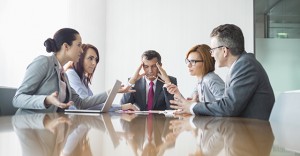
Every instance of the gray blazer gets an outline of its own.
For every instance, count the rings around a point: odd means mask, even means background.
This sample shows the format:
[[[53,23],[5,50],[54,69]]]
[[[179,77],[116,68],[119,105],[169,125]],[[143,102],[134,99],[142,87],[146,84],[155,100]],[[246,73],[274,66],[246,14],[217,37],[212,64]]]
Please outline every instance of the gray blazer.
[[[17,90],[16,94],[13,99],[13,105],[19,108],[18,112],[24,109],[29,109],[35,112],[56,112],[58,107],[54,105],[50,105],[47,109],[44,104],[45,97],[56,91],[60,91],[60,87],[59,78],[60,74],[59,69],[59,64],[55,56],[56,55],[48,56],[42,56],[42,55],[33,60],[33,61],[27,68],[23,81],[21,85]],[[86,109],[100,103],[104,103],[107,97],[106,92],[92,96],[82,99],[79,96],[70,86],[66,75],[67,82],[66,82],[68,90],[67,95],[68,99],[65,101],[73,101],[75,106],[79,109]]]
[[[193,110],[195,114],[201,115],[224,116],[232,116],[254,118],[265,120],[268,120],[275,101],[273,90],[266,72],[260,63],[255,59],[254,55],[249,53],[243,52],[229,72],[229,75],[226,81],[224,96],[223,98],[219,100],[214,102],[200,103],[196,104]]]
[[[121,100],[121,104],[130,103],[136,104],[140,109],[141,111],[145,111],[147,110],[146,95],[146,80],[143,78],[142,78],[137,81],[136,82],[133,88],[134,89],[137,91],[133,93],[124,93]],[[163,83],[159,81],[157,81],[155,90],[153,106],[153,110],[162,110],[171,109],[170,107],[170,103],[169,101],[174,99],[174,96],[168,92],[164,87],[163,89]],[[177,81],[175,77],[169,76],[171,83],[177,85]]]

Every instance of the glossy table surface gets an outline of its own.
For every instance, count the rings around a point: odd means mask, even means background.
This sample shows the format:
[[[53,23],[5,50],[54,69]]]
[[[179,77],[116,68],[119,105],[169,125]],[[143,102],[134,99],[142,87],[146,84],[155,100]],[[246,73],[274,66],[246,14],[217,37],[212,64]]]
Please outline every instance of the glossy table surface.
[[[299,124],[290,125],[253,119],[195,116],[176,116],[160,114],[122,114],[118,113],[88,114],[62,114],[54,113],[52,114],[29,114],[0,117],[0,155],[26,155],[30,156],[63,155],[82,155],[86,156],[93,155],[168,155],[172,156],[177,155],[210,155],[265,156],[269,155],[280,156],[300,155],[300,128]]]

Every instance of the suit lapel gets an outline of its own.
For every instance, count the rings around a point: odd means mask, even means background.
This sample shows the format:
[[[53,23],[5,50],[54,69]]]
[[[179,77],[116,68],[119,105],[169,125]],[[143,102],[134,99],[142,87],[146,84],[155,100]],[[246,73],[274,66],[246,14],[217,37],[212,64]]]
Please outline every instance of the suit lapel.
[[[158,102],[157,104],[158,98],[162,90],[163,84],[162,82],[158,81],[157,80],[156,84],[154,96],[154,101],[152,107],[152,109],[154,109],[156,105],[160,104]]]
[[[144,108],[147,108],[146,95],[146,80],[143,78],[141,81],[141,83],[140,90],[142,94],[141,95],[142,100],[142,104]]]

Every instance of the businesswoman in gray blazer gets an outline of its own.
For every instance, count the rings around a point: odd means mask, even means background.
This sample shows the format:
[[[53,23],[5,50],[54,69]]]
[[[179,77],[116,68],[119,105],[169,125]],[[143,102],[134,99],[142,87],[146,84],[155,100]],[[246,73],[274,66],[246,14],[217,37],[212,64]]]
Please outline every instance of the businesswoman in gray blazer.
[[[199,102],[212,102],[222,98],[224,93],[225,84],[223,80],[215,73],[214,74],[215,66],[215,61],[213,57],[212,58],[210,52],[210,48],[209,46],[205,44],[200,44],[202,45],[197,45],[191,48],[186,55],[186,57],[185,61],[187,65],[190,75],[195,76],[197,79],[197,84],[193,92],[191,100]],[[172,84],[165,85],[171,94],[174,94],[174,97],[182,96],[179,91],[176,85]]]
[[[62,68],[68,61],[72,61],[77,62],[82,54],[82,40],[80,34],[76,30],[69,28],[62,28],[56,32],[53,38],[48,38],[44,43],[47,52],[53,52],[53,55],[49,56],[45,56],[41,55],[34,59],[32,63],[27,68],[22,84],[17,90],[16,94],[13,99],[13,105],[19,108],[18,113],[24,109],[36,112],[60,112],[72,105],[79,109],[86,109],[101,103],[104,103],[107,97],[107,93],[105,92],[91,96],[82,99],[70,86],[68,79]]]

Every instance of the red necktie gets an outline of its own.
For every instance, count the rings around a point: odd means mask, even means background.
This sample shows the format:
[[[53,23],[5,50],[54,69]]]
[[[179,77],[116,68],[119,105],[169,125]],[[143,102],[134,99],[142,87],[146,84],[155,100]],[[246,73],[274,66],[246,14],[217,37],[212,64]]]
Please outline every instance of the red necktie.
[[[153,129],[152,120],[153,117],[151,113],[149,113],[147,117],[147,129],[148,137],[148,141],[151,142],[152,138],[152,133]]]
[[[152,110],[153,101],[154,95],[153,85],[154,85],[153,81],[151,81],[150,84],[148,95],[147,108],[148,110]]]

